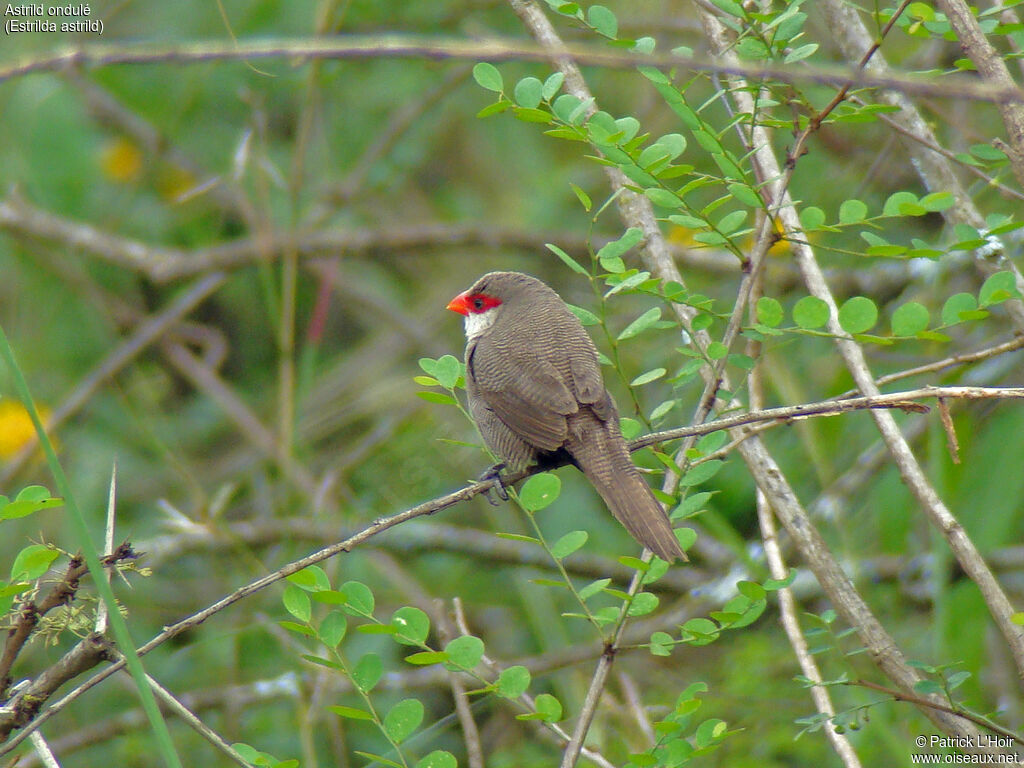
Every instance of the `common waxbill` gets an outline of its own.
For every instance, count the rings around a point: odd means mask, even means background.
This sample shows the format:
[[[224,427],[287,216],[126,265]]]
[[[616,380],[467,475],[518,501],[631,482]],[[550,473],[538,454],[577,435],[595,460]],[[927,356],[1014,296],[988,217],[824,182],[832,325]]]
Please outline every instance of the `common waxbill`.
[[[465,316],[466,348],[466,382],[470,411],[488,447],[513,471],[554,458],[563,450],[588,478],[613,513],[635,539],[666,561],[686,559],[665,513],[630,458],[620,430],[616,406],[603,384],[596,347],[574,314],[551,288],[532,276],[515,272],[491,272],[478,279],[469,289],[452,299],[447,308]]]

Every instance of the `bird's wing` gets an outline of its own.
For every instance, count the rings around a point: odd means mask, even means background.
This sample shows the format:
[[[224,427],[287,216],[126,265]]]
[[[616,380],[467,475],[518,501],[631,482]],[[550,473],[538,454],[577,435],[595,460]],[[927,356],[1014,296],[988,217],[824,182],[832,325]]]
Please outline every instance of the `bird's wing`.
[[[552,451],[562,447],[566,438],[566,417],[579,409],[579,403],[555,367],[549,362],[536,356],[520,354],[506,346],[491,344],[485,339],[480,339],[467,359],[468,371],[473,380],[474,396],[480,399],[520,439],[540,450]]]
[[[573,386],[573,393],[580,404],[589,405],[600,420],[605,422],[617,420],[617,410],[614,402],[604,385],[599,366],[596,360],[587,355],[581,354],[574,354],[570,359],[570,369]]]

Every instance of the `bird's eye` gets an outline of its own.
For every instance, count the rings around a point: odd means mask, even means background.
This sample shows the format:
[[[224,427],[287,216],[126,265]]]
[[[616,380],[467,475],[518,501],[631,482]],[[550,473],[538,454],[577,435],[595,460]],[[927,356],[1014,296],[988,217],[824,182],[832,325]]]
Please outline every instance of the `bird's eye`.
[[[484,304],[485,304],[484,300],[480,297],[476,297],[473,301],[473,305],[474,309],[479,310],[477,311],[484,309]]]

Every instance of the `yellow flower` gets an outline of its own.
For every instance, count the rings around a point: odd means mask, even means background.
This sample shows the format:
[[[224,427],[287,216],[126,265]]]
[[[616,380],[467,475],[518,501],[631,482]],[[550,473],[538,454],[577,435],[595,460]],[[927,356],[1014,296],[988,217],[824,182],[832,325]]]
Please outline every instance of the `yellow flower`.
[[[36,432],[28,413],[19,400],[8,398],[0,400],[0,459],[8,459],[14,456],[35,437]],[[49,409],[39,408],[40,415],[45,423],[49,416]]]
[[[118,138],[107,143],[101,154],[101,167],[105,175],[114,182],[128,183],[137,179],[142,171],[143,159],[142,153],[138,146],[126,138]]]

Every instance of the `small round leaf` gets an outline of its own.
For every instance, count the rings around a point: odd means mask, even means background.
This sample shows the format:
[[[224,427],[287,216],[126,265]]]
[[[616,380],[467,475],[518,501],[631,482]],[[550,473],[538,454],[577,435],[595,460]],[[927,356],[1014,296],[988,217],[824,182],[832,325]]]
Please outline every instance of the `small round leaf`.
[[[792,312],[794,322],[801,328],[808,330],[820,328],[828,322],[829,316],[829,307],[823,300],[813,296],[804,296],[794,306]]]
[[[400,743],[409,737],[419,726],[423,719],[424,713],[424,706],[419,700],[410,698],[398,702],[385,716],[383,724],[385,733],[394,741]]]
[[[502,77],[498,69],[492,64],[485,62],[481,62],[474,66],[472,72],[475,81],[483,88],[500,93],[503,89],[503,82]]]
[[[533,476],[526,481],[519,492],[519,499],[524,508],[530,512],[536,512],[546,507],[558,498],[561,484],[558,477],[550,473],[543,473]]]
[[[838,317],[841,328],[851,334],[865,333],[877,324],[878,310],[874,302],[869,298],[862,296],[854,296],[847,300],[840,309]]]
[[[891,325],[893,334],[900,337],[913,336],[928,328],[929,320],[929,312],[925,306],[917,302],[909,302],[897,308],[893,315]]]

